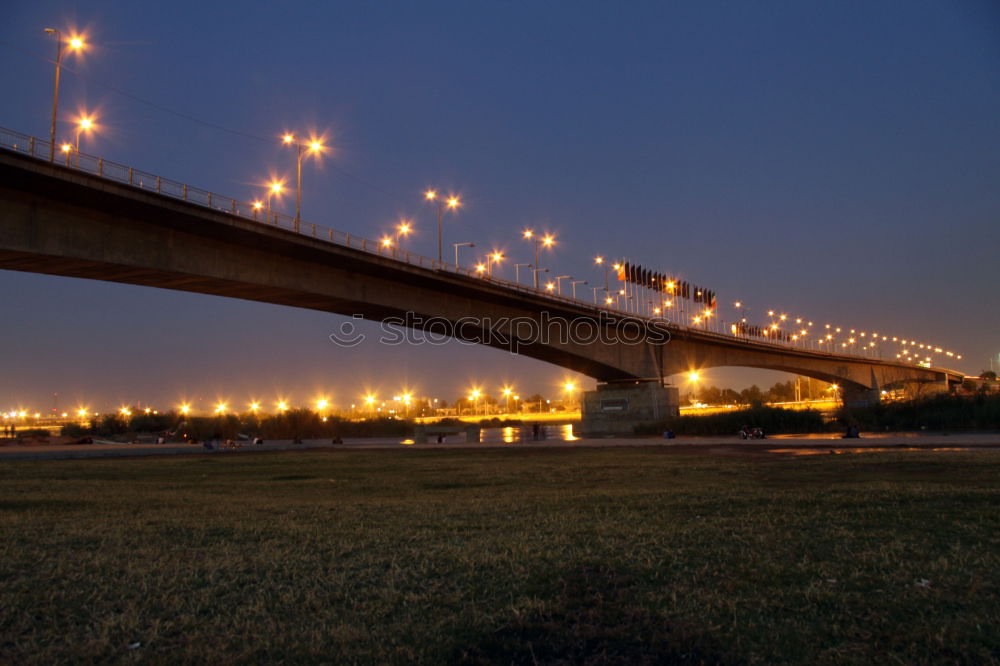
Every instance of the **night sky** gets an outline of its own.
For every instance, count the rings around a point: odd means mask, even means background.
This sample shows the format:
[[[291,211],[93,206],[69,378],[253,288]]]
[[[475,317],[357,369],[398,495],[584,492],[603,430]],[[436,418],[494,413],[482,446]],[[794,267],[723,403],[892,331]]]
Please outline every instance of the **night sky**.
[[[525,226],[556,233],[559,244],[547,263],[552,272],[603,283],[591,260],[596,253],[655,267],[718,291],[722,318],[734,319],[733,301],[742,300],[758,322],[772,309],[818,322],[924,340],[964,355],[953,367],[978,374],[1000,351],[1000,6],[993,2],[485,2],[8,2],[0,5],[0,126],[47,138],[52,92],[54,41],[42,28],[85,31],[90,46],[82,57],[66,56],[60,93],[60,133],[67,139],[81,110],[96,114],[100,132],[83,140],[83,151],[229,196],[253,200],[271,173],[294,180],[294,156],[279,142],[282,131],[323,133],[333,151],[304,167],[302,218],[355,234],[379,238],[402,216],[415,218],[417,232],[408,249],[436,255],[435,215],[420,195],[429,186],[460,193],[466,205],[446,222],[445,243],[474,240],[477,252],[495,247],[519,262],[530,261],[530,246],[518,237]],[[0,409],[23,404],[45,410],[58,391],[62,407],[107,408],[140,400],[170,407],[182,397],[202,404],[286,395],[300,403],[322,392],[342,407],[370,389],[387,396],[402,389],[451,400],[477,385],[490,392],[511,381],[521,393],[555,393],[569,373],[555,366],[457,342],[437,348],[335,347],[327,337],[344,318],[277,306],[82,280],[0,271],[0,297],[6,323],[0,331]],[[785,379],[775,372],[711,370],[708,382],[736,387]],[[276,206],[294,212],[293,196]],[[514,276],[510,260],[498,274]]]

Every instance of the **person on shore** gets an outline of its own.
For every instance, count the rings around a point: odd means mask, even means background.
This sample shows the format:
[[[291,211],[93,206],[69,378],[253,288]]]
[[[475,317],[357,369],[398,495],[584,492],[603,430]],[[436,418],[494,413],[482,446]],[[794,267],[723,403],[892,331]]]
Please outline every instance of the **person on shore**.
[[[849,425],[847,428],[845,433],[841,438],[860,438],[859,429],[857,425]]]

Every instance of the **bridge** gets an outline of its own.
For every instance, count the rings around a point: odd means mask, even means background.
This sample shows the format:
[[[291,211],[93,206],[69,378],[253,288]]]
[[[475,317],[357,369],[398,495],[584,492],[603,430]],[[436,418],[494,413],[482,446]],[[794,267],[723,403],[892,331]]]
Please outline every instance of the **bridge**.
[[[964,379],[957,371],[757,340],[638,315],[480,275],[468,269],[407,252],[386,249],[378,242],[276,214],[264,219],[252,203],[221,196],[84,154],[49,162],[47,142],[0,129],[0,269],[110,281],[230,297],[360,317],[509,350],[570,369],[608,383],[626,386],[696,369],[730,366],[761,368],[799,374],[840,385],[846,403],[877,400],[881,388],[913,381],[945,388]]]

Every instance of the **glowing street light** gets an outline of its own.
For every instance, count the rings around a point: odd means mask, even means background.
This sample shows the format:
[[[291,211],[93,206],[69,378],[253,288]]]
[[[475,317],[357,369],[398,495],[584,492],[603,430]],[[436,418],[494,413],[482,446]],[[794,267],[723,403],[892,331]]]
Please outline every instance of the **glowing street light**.
[[[487,261],[486,264],[488,276],[492,278],[494,265],[506,258],[500,251],[494,251],[486,256]]]
[[[400,247],[400,239],[409,235],[412,231],[412,221],[405,219],[401,219],[396,227],[395,242],[396,247]]]
[[[190,410],[190,405],[184,403],[180,405],[179,410],[182,415],[186,416],[189,414]]]
[[[526,240],[532,241],[534,245],[534,263],[536,270],[534,277],[534,288],[538,290],[538,281],[537,268],[539,265],[539,252],[541,245],[547,249],[551,249],[555,242],[555,238],[549,234],[542,236],[536,235],[532,229],[527,229],[522,233],[522,237]]]
[[[274,195],[280,197],[284,189],[284,182],[276,179],[267,184],[267,193],[265,198],[266,202],[266,211],[267,223],[270,224],[272,219],[271,210],[271,199]],[[254,207],[259,209],[259,207],[256,203]]]
[[[251,413],[256,415],[260,408],[260,403],[257,401],[251,401],[249,404],[249,410]]]
[[[81,116],[77,124],[75,143],[76,165],[79,166],[79,158],[81,133],[89,132],[95,129],[93,118],[86,116]]]
[[[439,195],[437,191],[429,188],[424,194],[425,200],[431,202],[437,202],[438,240],[438,259],[439,263],[443,263],[443,215],[446,208],[454,212],[461,204],[460,198],[453,194],[446,197]]]
[[[502,392],[506,399],[506,413],[510,414],[510,405],[511,397],[513,392],[512,387],[506,386],[502,388]]]
[[[604,282],[604,289],[606,293],[609,291],[609,265],[602,256],[597,256],[594,260],[596,265],[603,266],[605,279]]]
[[[215,405],[215,413],[221,415],[226,413],[228,407],[226,403],[221,401]]]
[[[280,414],[288,410],[289,408],[287,401],[283,400],[279,400],[275,403]]]
[[[49,156],[50,162],[54,160],[56,141],[56,128],[59,86],[61,66],[61,61],[63,54],[63,40],[61,32],[57,29],[51,28],[45,28],[44,32],[48,34],[55,34],[57,42],[57,55],[55,63],[55,76],[50,136],[50,147]],[[79,36],[73,36],[68,41],[68,49],[71,51],[82,51],[85,45],[83,39]]]
[[[307,142],[297,140],[293,134],[287,133],[283,137],[283,142],[287,145],[295,144],[297,152],[297,185],[296,210],[294,230],[299,232],[301,218],[300,214],[301,210],[301,183],[302,161],[304,154],[320,155],[325,147],[319,139],[313,138]]]
[[[576,388],[575,384],[572,382],[566,382],[563,387],[565,392],[568,396],[568,406],[572,407],[573,403],[573,394]]]

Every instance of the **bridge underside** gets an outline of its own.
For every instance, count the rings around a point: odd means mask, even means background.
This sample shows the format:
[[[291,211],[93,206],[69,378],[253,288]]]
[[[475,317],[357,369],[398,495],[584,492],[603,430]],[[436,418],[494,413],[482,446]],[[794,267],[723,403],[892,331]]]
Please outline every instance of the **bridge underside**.
[[[607,317],[585,303],[562,301],[444,270],[424,268],[247,220],[17,155],[0,152],[0,269],[78,277],[224,296],[347,315],[383,322],[394,318],[414,329],[460,338],[559,365],[603,381],[662,377],[694,369],[725,366],[743,366],[791,372],[841,384],[847,391],[876,390],[891,383],[917,381],[944,384],[962,378],[955,372],[793,349],[736,339],[730,336],[657,325],[651,327],[626,317]],[[642,328],[646,341],[626,342],[624,322],[630,339]],[[650,342],[649,338],[667,334],[666,344]]]

